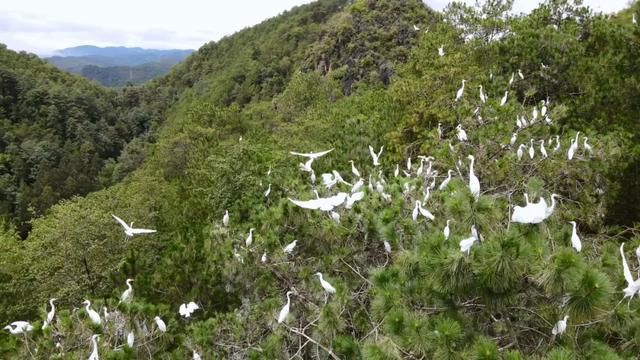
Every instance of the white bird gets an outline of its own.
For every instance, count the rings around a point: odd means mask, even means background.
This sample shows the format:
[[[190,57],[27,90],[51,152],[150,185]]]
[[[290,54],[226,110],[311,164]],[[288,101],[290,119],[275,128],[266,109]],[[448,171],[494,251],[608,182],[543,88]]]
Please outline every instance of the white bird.
[[[270,195],[271,189],[271,183],[270,185],[269,183],[268,188],[264,193],[264,197],[268,197]]]
[[[577,233],[576,226],[576,222],[574,221],[569,221],[570,225],[571,223],[573,227],[571,238],[571,242],[573,247],[577,252],[581,252],[582,245],[581,241]]]
[[[397,178],[399,174],[399,164],[396,164],[396,167],[394,171],[394,177],[396,177]]]
[[[627,287],[623,291],[624,295],[623,299],[629,297],[629,301],[632,300],[636,293],[640,292],[640,278],[635,280],[633,278],[628,265],[626,259],[624,255],[624,242],[620,246],[620,252],[622,259],[623,268],[623,272],[625,279],[627,283]]]
[[[280,323],[284,322],[289,314],[290,308],[290,296],[293,292],[291,291],[286,292],[287,302],[281,309],[278,317],[277,322]]]
[[[544,140],[540,140],[540,151],[543,157],[543,158],[547,158],[548,156],[547,152],[544,146]]]
[[[419,31],[420,30],[419,27],[414,24],[413,27],[414,31]]]
[[[360,191],[362,192],[357,192],[347,196],[347,198],[345,204],[345,208],[347,209],[351,209],[354,203],[363,199],[364,197],[364,192]]]
[[[124,231],[127,237],[133,237],[134,235],[151,233],[155,233],[157,231],[155,230],[139,228],[133,228],[133,221],[130,226],[120,218],[112,214],[112,217],[120,223],[124,229]]]
[[[510,140],[510,145],[514,145],[515,141],[516,143],[517,137],[517,132],[514,132],[513,134],[512,132],[512,136]]]
[[[538,111],[537,107],[534,106],[532,112],[532,117],[531,122],[533,122],[537,120],[538,116]]]
[[[555,153],[560,149],[560,144],[559,135],[556,135],[555,139],[556,141],[556,145],[553,150],[554,154]]]
[[[361,176],[360,173],[355,166],[353,160],[350,160],[351,165],[351,169],[354,176],[358,178],[362,177]]]
[[[529,152],[529,156],[532,160],[533,159],[535,154],[535,150],[533,146],[533,139],[531,139],[530,142]]]
[[[470,249],[473,245],[478,239],[477,234],[477,232],[475,228],[475,225],[472,225],[471,233],[471,237],[461,240],[459,245],[460,245],[461,252],[465,252],[468,254],[470,253]]]
[[[425,158],[421,158],[420,161],[420,165],[417,170],[416,172],[416,176],[420,177],[422,174],[424,170],[424,162]]]
[[[444,190],[447,186],[449,183],[451,179],[451,176],[453,172],[454,171],[450,169],[449,171],[448,169],[448,174],[447,178],[444,179],[446,180],[443,180],[439,187],[439,190]]]
[[[103,316],[105,320],[105,322],[108,322],[110,317],[109,313],[108,312],[107,307],[103,307]]]
[[[328,189],[330,189],[338,183],[341,183],[349,186],[353,185],[347,182],[346,182],[336,170],[332,170],[332,173],[325,173],[321,175],[323,180],[323,185]]]
[[[463,96],[465,84],[466,80],[464,78],[462,81],[462,85],[457,91],[455,100],[456,102]]]
[[[341,192],[331,197],[303,201],[301,200],[296,200],[289,198],[292,203],[300,207],[307,209],[327,211],[333,211],[334,208],[344,203],[348,196],[348,193]]]
[[[583,147],[589,154],[590,156],[592,153],[592,147],[587,143],[588,139],[588,137],[583,137]]]
[[[546,208],[544,216],[545,219],[552,215],[553,211],[555,210],[556,202],[556,198],[558,195],[554,193],[550,195],[551,200],[551,204],[550,206]]]
[[[635,253],[639,263],[640,263],[640,246],[638,246],[638,247],[635,251]]]
[[[508,91],[505,91],[504,95],[501,100],[500,105],[500,106],[504,106],[506,104],[508,97]]]
[[[311,173],[313,172],[312,165],[315,159],[314,158],[310,158],[304,163],[299,163],[299,169],[304,172],[308,172]]]
[[[575,141],[572,137],[571,142],[571,143],[567,153],[567,156],[568,160],[572,160],[573,157],[575,152],[574,143],[575,145]]]
[[[332,220],[337,223],[339,224],[340,222],[340,214],[334,211],[331,211],[329,214]]]
[[[271,167],[270,165],[266,174],[268,178],[270,176],[272,171]]]
[[[184,303],[180,305],[179,310],[179,314],[184,317],[186,318],[190,318],[193,312],[201,308],[194,302],[192,301],[187,304]]]
[[[291,151],[290,154],[300,156],[306,157],[314,160],[319,158],[329,153],[334,150],[333,147],[332,149],[325,151],[318,152],[314,153],[302,153]]]
[[[225,213],[223,217],[223,224],[226,228],[229,224],[229,214],[228,210],[225,210]]]
[[[524,78],[524,76],[520,69],[518,69],[518,75],[522,81]]]
[[[159,316],[155,316],[154,319],[155,322],[159,330],[159,331],[163,332],[163,333],[167,331],[167,328],[165,323]]]
[[[520,161],[523,155],[523,148],[527,147],[526,146],[525,144],[520,144],[516,152],[518,161]]]
[[[479,96],[482,103],[486,103],[486,97],[483,90],[483,86],[481,85],[479,85]]]
[[[380,151],[376,154],[374,151],[373,147],[369,145],[369,151],[373,161],[373,165],[375,166],[379,166],[380,164],[379,159],[383,151],[384,147],[385,146],[381,146]]]
[[[88,359],[89,360],[99,360],[99,358],[97,340],[99,336],[98,334],[94,334],[96,335],[92,335],[91,340],[93,349]]]
[[[385,240],[383,243],[384,249],[387,254],[391,254],[392,250],[391,246],[389,242]]]
[[[545,117],[547,113],[547,107],[546,102],[547,101],[543,100],[542,101],[541,116]]]
[[[267,257],[267,253],[265,252],[264,252],[261,257],[261,261],[262,263],[266,263],[268,259]]]
[[[509,86],[513,84],[511,83],[513,83],[515,74],[513,72],[509,81]]]
[[[254,228],[250,228],[249,233],[245,241],[245,245],[246,247],[250,247],[252,245],[253,239],[253,231],[255,230]]]
[[[296,246],[298,240],[294,240],[294,241],[290,243],[283,248],[283,252],[287,254],[292,254],[292,253]]]
[[[460,124],[456,127],[457,131],[457,137],[459,141],[463,142],[468,140],[466,131],[463,129],[461,124]]]
[[[48,325],[52,323],[55,315],[55,307],[54,302],[58,299],[52,298],[49,301],[50,307],[51,305],[51,310],[48,312],[47,317],[42,327],[42,329],[45,329]]]
[[[127,336],[127,345],[129,348],[133,348],[134,343],[135,339],[135,336],[133,331],[130,331]]]
[[[359,179],[352,187],[350,191],[352,194],[360,191],[364,185],[364,181],[363,179]]]
[[[469,188],[475,199],[479,199],[478,198],[480,194],[480,183],[478,177],[475,175],[474,170],[474,165],[475,159],[473,155],[469,155],[468,158],[471,162],[470,161],[469,176]]]
[[[563,319],[558,321],[554,326],[552,330],[552,335],[561,335],[566,332],[567,325],[567,321],[569,317],[565,315]]]
[[[201,360],[201,357],[194,349],[193,352],[192,360]]]
[[[445,55],[444,49],[442,44],[439,48],[438,46],[438,55],[442,57],[443,56]]]
[[[632,15],[632,23],[633,25],[637,25],[637,20],[636,15],[634,12]]]
[[[90,308],[91,302],[88,300],[86,300],[82,303],[87,306],[86,307],[86,311],[89,317],[93,324],[97,325],[101,325],[102,322],[100,317],[98,313],[94,310]]]
[[[16,335],[23,334],[27,332],[31,332],[33,330],[33,326],[29,323],[25,321],[15,321],[8,325],[3,328],[3,329],[8,330],[12,335]]]
[[[128,289],[124,291],[121,295],[121,299],[120,302],[128,303],[132,300],[133,292],[131,284],[134,280],[132,279],[127,279],[126,282]]]
[[[446,223],[446,225],[443,231],[444,236],[445,240],[449,240],[448,239],[450,235],[450,225],[449,227],[450,220],[447,220]]]
[[[318,276],[322,287],[327,293],[332,294],[336,293],[336,289],[328,282],[323,278],[323,274],[319,272],[318,272],[314,274],[314,275]]]
[[[438,138],[439,140],[442,139],[442,128],[441,123],[438,123],[437,131],[438,135]]]

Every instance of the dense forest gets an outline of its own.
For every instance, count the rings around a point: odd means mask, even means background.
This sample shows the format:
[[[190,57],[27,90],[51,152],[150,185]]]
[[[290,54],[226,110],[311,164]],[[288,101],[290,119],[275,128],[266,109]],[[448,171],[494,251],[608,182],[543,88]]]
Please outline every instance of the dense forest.
[[[0,272],[0,326],[0,358],[174,359],[629,359],[640,353],[640,137],[640,2],[614,15],[599,14],[570,0],[548,0],[529,14],[512,15],[510,0],[489,0],[472,7],[453,2],[442,12],[433,11],[418,0],[319,0],[204,46],[164,76],[144,85],[109,90],[60,71],[31,55],[0,48],[1,195]]]

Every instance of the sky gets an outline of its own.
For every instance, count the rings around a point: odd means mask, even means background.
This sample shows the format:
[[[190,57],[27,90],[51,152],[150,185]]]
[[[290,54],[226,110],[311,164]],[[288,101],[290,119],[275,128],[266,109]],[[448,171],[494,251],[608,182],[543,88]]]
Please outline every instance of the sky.
[[[208,41],[216,40],[279,14],[295,6],[311,2],[311,0],[183,0],[167,2],[156,0],[120,0],[98,1],[76,0],[22,0],[18,1],[0,1],[0,42],[5,44],[11,49],[32,52],[42,56],[51,55],[55,50],[82,45],[113,46],[124,46],[163,49],[196,49]],[[618,11],[626,6],[629,0],[584,0],[594,10],[608,12]],[[540,0],[515,0],[514,12],[526,12],[536,7]],[[439,10],[446,6],[448,0],[426,0],[427,5]],[[472,5],[476,0],[465,0]]]

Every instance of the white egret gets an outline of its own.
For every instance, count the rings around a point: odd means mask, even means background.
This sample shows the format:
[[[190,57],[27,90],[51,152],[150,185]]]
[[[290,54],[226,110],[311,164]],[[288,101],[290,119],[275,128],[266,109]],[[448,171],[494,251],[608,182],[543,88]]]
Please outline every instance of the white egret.
[[[518,75],[522,81],[524,78],[524,76],[520,69],[518,69]]]
[[[311,171],[310,176],[310,180],[312,184],[315,184],[316,180],[316,176],[314,171]]]
[[[627,287],[623,291],[624,295],[623,299],[629,297],[629,302],[632,300],[636,293],[640,293],[640,278],[634,280],[630,271],[628,264],[624,255],[624,242],[620,246],[620,252],[622,259],[623,268],[623,272],[625,279],[627,283]]]
[[[464,78],[462,81],[462,85],[457,91],[455,100],[456,102],[463,96],[465,84],[466,80]]]
[[[581,252],[582,245],[581,241],[577,233],[576,226],[576,222],[574,221],[569,221],[569,222],[573,227],[571,238],[571,242],[573,247],[577,252]]]
[[[323,184],[327,189],[330,189],[338,183],[341,183],[349,186],[353,185],[347,182],[346,182],[336,170],[332,170],[332,173],[326,173],[322,174]]]
[[[385,240],[383,243],[383,245],[384,249],[387,254],[391,254],[392,250],[391,246],[389,242]]]
[[[536,106],[534,106],[532,112],[532,119],[531,121],[533,122],[537,120],[538,116],[538,110]]]
[[[132,299],[133,294],[133,290],[131,284],[134,280],[130,278],[126,280],[126,285],[128,288],[121,295],[121,297],[120,302],[129,303]]]
[[[556,141],[556,145],[553,149],[553,152],[556,153],[560,148],[560,144],[559,135],[556,135],[555,139]]]
[[[438,135],[438,139],[441,140],[442,138],[442,130],[441,123],[438,123],[437,131]]]
[[[450,169],[447,173],[448,173],[447,179],[446,177],[439,186],[438,190],[444,190],[447,186],[449,183],[451,179],[451,176],[453,172],[454,171]]]
[[[339,224],[340,222],[340,217],[339,213],[335,212],[336,211],[331,211],[329,214],[332,220],[337,223]]]
[[[270,165],[266,174],[268,178],[271,174],[272,170],[272,169]]]
[[[540,140],[540,151],[543,157],[543,158],[547,158],[548,156],[547,152],[544,146],[544,140]]]
[[[420,214],[426,218],[430,220],[434,220],[435,218],[433,214],[429,211],[423,207],[421,202],[417,201],[418,205],[419,205],[418,208]]]
[[[329,153],[334,150],[333,147],[332,149],[325,151],[318,152],[314,153],[302,153],[291,151],[290,154],[300,156],[306,157],[310,159],[317,159]]]
[[[223,217],[223,225],[226,227],[228,227],[229,223],[229,214],[228,210],[225,210],[225,213]]]
[[[108,322],[110,318],[110,315],[109,315],[107,307],[103,307],[103,316],[105,320],[105,322]]]
[[[82,303],[86,306],[85,308],[88,315],[90,319],[94,325],[101,325],[102,322],[100,317],[98,313],[94,310],[90,308],[91,302],[88,300],[86,300]]]
[[[482,103],[486,103],[486,97],[483,90],[483,86],[481,85],[479,85],[479,96]]]
[[[133,348],[134,343],[135,339],[135,336],[133,331],[130,331],[127,336],[127,345],[129,348]]]
[[[278,317],[277,322],[280,323],[284,322],[289,314],[290,308],[290,296],[293,292],[291,291],[286,292],[287,302],[281,309]]]
[[[551,200],[551,204],[550,206],[546,208],[545,213],[544,215],[545,219],[552,215],[553,211],[555,210],[556,202],[556,197],[558,197],[558,195],[554,193],[550,195]]]
[[[384,147],[382,145],[377,155],[374,151],[373,147],[369,145],[369,151],[373,161],[373,165],[375,166],[379,166],[380,164],[380,163],[379,159],[383,151]]]
[[[266,263],[268,259],[267,257],[267,253],[265,252],[264,252],[261,257],[261,261],[262,263]]]
[[[120,218],[112,214],[112,217],[119,222],[124,229],[125,235],[126,233],[127,238],[133,237],[134,235],[143,234],[154,233],[157,231],[155,230],[139,228],[133,228],[133,221],[130,226]]]
[[[473,155],[469,155],[468,158],[471,162],[470,161],[469,174],[469,188],[475,199],[479,199],[478,198],[480,194],[480,183],[478,177],[475,175],[474,170],[474,165],[475,159]]]
[[[575,152],[574,143],[575,145],[575,141],[572,137],[571,142],[571,143],[567,153],[567,156],[568,160],[572,160],[573,157]]]
[[[197,310],[201,308],[194,302],[192,301],[186,304],[184,303],[180,305],[179,310],[179,314],[184,317],[189,319],[195,310]]]
[[[399,174],[399,164],[396,164],[396,167],[394,171],[394,177],[396,177],[397,178]]]
[[[547,113],[547,107],[546,102],[547,101],[543,100],[542,101],[541,116],[545,117]]]
[[[264,193],[264,197],[268,197],[270,195],[271,189],[271,183],[270,185],[269,183],[268,188]]]
[[[95,334],[91,336],[92,346],[93,349],[88,359],[89,360],[99,360],[99,356],[98,349],[97,340],[99,336],[98,334]]]
[[[357,192],[361,190],[364,185],[364,181],[361,177],[352,187],[350,191],[352,194]]]
[[[336,293],[336,289],[328,282],[323,278],[323,274],[319,272],[318,272],[313,275],[320,277],[319,278],[321,285],[325,291],[329,294],[334,294]]]
[[[350,160],[351,165],[351,169],[354,176],[358,178],[362,177],[361,176],[360,173],[357,169],[354,164],[354,160]]]
[[[450,225],[449,227],[450,220],[447,220],[446,223],[446,225],[443,231],[444,236],[445,240],[449,240],[448,239],[450,235]]]
[[[345,208],[347,209],[351,209],[354,203],[363,199],[364,197],[364,192],[360,191],[362,192],[357,192],[352,194],[348,196],[347,197],[345,204]]]
[[[633,25],[637,25],[637,20],[636,15],[634,12],[632,15],[632,23]]]
[[[167,331],[167,328],[165,323],[159,316],[155,316],[154,319],[154,320],[159,331],[163,332],[163,333]]]
[[[517,125],[518,129],[520,129],[524,128],[524,126],[521,122],[519,114],[516,118],[516,127]]]
[[[438,55],[442,57],[443,56],[445,55],[444,49],[442,44],[439,48],[438,46]]]
[[[500,105],[500,106],[504,106],[506,104],[508,97],[508,91],[505,91],[504,95],[501,100]]]
[[[513,84],[515,74],[513,72],[511,76],[511,77],[508,84],[510,85],[508,86],[512,85],[512,82]]]
[[[535,154],[535,150],[533,146],[533,139],[530,139],[530,146],[528,151],[529,155],[530,158],[533,159]]]
[[[296,200],[289,198],[292,203],[300,207],[307,209],[327,211],[332,211],[336,207],[343,204],[347,198],[349,194],[341,192],[336,195],[326,198],[320,198],[312,200],[300,201],[302,200]]]
[[[193,351],[192,360],[201,360],[201,356],[194,350]]]
[[[245,245],[246,247],[250,247],[252,245],[253,239],[253,231],[255,230],[254,228],[250,228],[249,233],[245,241]]]
[[[313,172],[312,165],[315,159],[316,158],[310,158],[304,163],[299,163],[299,169],[304,172],[308,172],[311,173]]]
[[[414,24],[413,27],[414,31],[418,31],[421,29],[419,27]]]
[[[552,330],[552,335],[561,335],[566,332],[567,325],[567,321],[569,317],[565,315],[563,319],[558,321],[554,326]]]
[[[459,141],[463,142],[468,140],[466,131],[463,129],[461,124],[460,124],[456,127],[457,131],[457,137]]]
[[[420,161],[420,165],[417,170],[416,172],[416,176],[421,176],[424,170],[424,162],[425,158],[421,158]]]
[[[4,330],[8,330],[12,335],[16,335],[23,334],[27,332],[31,332],[33,330],[33,326],[29,323],[25,321],[15,321],[8,325],[3,328]]]
[[[588,137],[583,137],[583,147],[589,154],[590,156],[592,153],[592,147],[587,143],[588,139]]]
[[[468,254],[470,253],[470,249],[473,245],[478,239],[477,234],[477,230],[475,229],[475,225],[472,225],[471,232],[471,236],[468,238],[461,240],[459,245],[460,245],[461,252],[465,252]]]
[[[526,146],[525,144],[520,144],[518,148],[516,153],[518,161],[520,161],[523,155],[523,148],[527,147]]]
[[[290,243],[283,248],[283,252],[287,254],[292,254],[292,253],[296,246],[298,240],[294,240],[294,241]]]
[[[513,132],[512,135],[512,137],[510,139],[510,145],[514,145],[514,144],[517,140],[517,132]]]
[[[638,247],[635,251],[635,253],[639,263],[640,263],[640,246],[638,246]]]
[[[44,329],[50,325],[53,321],[55,314],[55,307],[54,302],[58,299],[54,298],[51,298],[49,301],[50,307],[51,305],[51,310],[48,312],[47,317],[43,324],[42,329]]]

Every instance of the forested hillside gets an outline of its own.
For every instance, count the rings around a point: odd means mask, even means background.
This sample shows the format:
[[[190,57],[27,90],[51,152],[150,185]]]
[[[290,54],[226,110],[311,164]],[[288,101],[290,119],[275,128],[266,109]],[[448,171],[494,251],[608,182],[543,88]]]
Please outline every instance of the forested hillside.
[[[3,184],[38,184],[30,174],[44,165],[19,167],[13,164],[36,157],[26,144],[55,139],[56,146],[85,138],[81,145],[115,150],[95,153],[96,165],[65,168],[68,179],[49,186],[56,191],[83,175],[95,180],[95,186],[45,200],[47,191],[33,191],[32,202],[46,205],[22,219],[32,227],[24,241],[10,225],[0,237],[0,324],[29,320],[9,327],[0,336],[0,358],[87,358],[98,353],[104,359],[146,358],[259,359],[628,359],[640,354],[640,255],[638,175],[639,164],[640,48],[639,3],[614,16],[603,16],[566,0],[550,0],[528,15],[509,16],[510,2],[491,1],[478,8],[453,3],[441,14],[414,0],[322,0],[298,8],[216,42],[208,43],[169,73],[147,85],[111,92],[79,81],[83,102],[98,102],[80,123],[67,116],[46,123],[48,108],[33,100],[26,88],[45,87],[43,99],[67,77],[25,55],[2,51],[12,64],[29,63],[3,72],[29,86],[2,86],[2,108],[3,134]],[[111,146],[100,142],[107,131],[115,131]],[[24,196],[15,192],[8,204],[15,207]],[[157,231],[136,235],[136,227]]]

